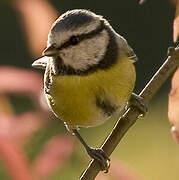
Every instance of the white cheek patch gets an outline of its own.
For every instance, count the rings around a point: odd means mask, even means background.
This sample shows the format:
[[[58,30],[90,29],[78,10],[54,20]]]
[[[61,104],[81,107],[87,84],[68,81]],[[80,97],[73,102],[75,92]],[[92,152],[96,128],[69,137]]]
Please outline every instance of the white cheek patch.
[[[97,35],[92,38],[87,39],[82,41],[78,44],[75,46],[71,46],[65,49],[60,52],[60,56],[61,56],[65,64],[70,66],[77,70],[84,70],[88,69],[88,67],[99,63],[99,61],[101,61],[105,54],[107,49],[108,41],[109,43],[109,38],[108,34],[106,30],[104,30],[99,34]]]

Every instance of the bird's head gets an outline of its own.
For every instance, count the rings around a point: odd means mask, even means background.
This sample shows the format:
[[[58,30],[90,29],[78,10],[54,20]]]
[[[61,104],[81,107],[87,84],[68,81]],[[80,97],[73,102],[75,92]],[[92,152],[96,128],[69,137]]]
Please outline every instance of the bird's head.
[[[48,35],[47,48],[43,52],[43,56],[53,57],[55,64],[55,74],[65,73],[66,74],[83,74],[88,73],[96,69],[101,68],[105,68],[111,60],[106,61],[106,55],[110,56],[108,51],[109,51],[111,47],[114,51],[117,46],[115,42],[112,42],[112,48],[110,41],[116,41],[114,36],[115,32],[106,20],[101,16],[97,15],[90,11],[84,10],[78,9],[80,10],[72,10],[67,12],[63,14],[54,22]],[[112,55],[115,54],[113,51],[110,58],[113,59]]]

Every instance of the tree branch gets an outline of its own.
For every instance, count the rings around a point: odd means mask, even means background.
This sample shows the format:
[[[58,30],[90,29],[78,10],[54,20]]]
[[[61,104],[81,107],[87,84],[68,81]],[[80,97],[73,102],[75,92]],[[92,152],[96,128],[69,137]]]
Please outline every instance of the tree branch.
[[[144,88],[139,95],[144,98],[144,102],[147,104],[151,99],[157,91],[170,75],[175,71],[179,64],[179,48],[176,48],[168,57],[166,61],[164,63],[154,75],[148,83]],[[130,107],[125,113],[118,121],[110,134],[107,138],[104,143],[101,147],[106,153],[109,157],[120,141],[128,130],[136,121],[139,117],[140,113],[137,108],[133,107]],[[80,179],[83,180],[92,180],[96,177],[100,170],[100,168],[97,162],[93,160],[92,160],[89,165],[87,169],[82,174]]]

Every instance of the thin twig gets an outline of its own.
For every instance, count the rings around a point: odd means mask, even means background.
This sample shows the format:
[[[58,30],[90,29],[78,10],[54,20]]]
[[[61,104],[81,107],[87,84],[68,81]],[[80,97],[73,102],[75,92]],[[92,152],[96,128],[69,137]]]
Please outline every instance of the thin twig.
[[[179,48],[176,48],[174,52],[167,59],[164,63],[155,74],[141,92],[140,95],[144,98],[144,102],[147,104],[151,99],[157,91],[170,75],[175,71],[179,64]],[[106,153],[109,157],[111,154],[119,143],[120,141],[128,130],[136,121],[139,118],[140,114],[139,110],[134,107],[130,107],[126,112],[118,121],[110,134],[107,138],[104,143],[101,147]],[[87,169],[82,174],[80,179],[83,180],[92,180],[96,177],[100,170],[100,168],[97,162],[93,160],[92,160],[89,165]]]

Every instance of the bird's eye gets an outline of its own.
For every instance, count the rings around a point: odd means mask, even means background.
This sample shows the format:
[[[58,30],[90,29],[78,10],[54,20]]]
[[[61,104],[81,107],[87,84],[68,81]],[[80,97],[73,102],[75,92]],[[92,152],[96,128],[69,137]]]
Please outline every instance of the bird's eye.
[[[70,39],[71,44],[74,45],[78,44],[79,40],[79,37],[75,36],[72,36]]]

